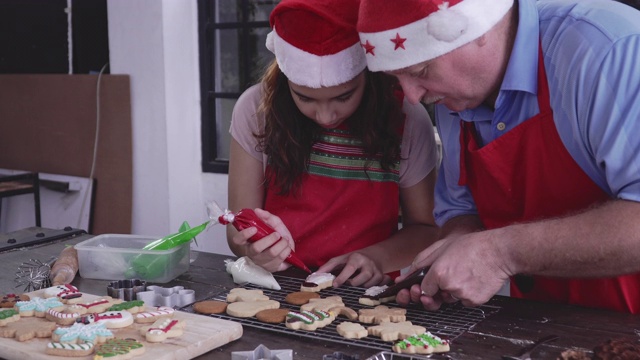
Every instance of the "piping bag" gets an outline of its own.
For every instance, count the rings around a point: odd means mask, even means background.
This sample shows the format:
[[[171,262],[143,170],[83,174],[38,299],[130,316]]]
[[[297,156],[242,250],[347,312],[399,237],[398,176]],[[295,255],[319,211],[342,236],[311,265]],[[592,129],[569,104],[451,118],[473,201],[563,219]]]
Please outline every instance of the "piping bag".
[[[139,254],[131,262],[131,267],[124,272],[127,279],[138,277],[145,279],[145,280],[158,278],[164,273],[171,260],[171,254],[161,256],[148,254]],[[178,232],[154,241],[144,246],[142,250],[169,250],[193,239],[195,243],[195,236],[199,234],[207,228],[211,222],[210,220],[193,228],[189,226],[188,222],[184,221],[180,227]],[[179,257],[183,254],[175,254]],[[188,248],[183,251],[189,251]]]
[[[228,210],[223,211],[215,201],[208,204],[209,216],[212,221],[216,221],[223,225],[232,224],[239,232],[250,227],[256,227],[257,231],[249,240],[252,243],[257,241],[270,234],[275,232],[275,230],[259,218],[252,209],[248,209],[246,208],[234,213]],[[310,269],[306,266],[293,250],[292,250],[285,261],[292,265],[309,273],[311,273]],[[281,237],[278,241],[282,241]]]

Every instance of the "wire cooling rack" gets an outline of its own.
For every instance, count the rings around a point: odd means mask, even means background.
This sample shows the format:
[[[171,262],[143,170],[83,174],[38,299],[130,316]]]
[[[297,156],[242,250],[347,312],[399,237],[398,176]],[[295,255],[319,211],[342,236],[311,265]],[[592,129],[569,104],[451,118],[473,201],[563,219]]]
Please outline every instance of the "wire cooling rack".
[[[465,307],[460,304],[444,304],[439,311],[427,311],[418,306],[412,307],[407,307],[406,320],[413,324],[422,326],[432,333],[444,339],[451,341],[470,329],[489,316],[499,311],[500,307],[485,305],[473,308]],[[255,317],[249,318],[242,318],[234,317],[224,314],[213,314],[209,316],[235,321],[244,325],[269,331],[325,340],[350,345],[389,351],[393,343],[383,341],[377,337],[370,336],[360,339],[347,339],[338,334],[336,327],[339,323],[349,320],[341,316],[325,327],[312,331],[288,329],[284,324],[270,324],[258,321]],[[280,301],[280,307],[299,311],[299,306],[287,304],[284,299],[288,293],[300,291],[303,279],[274,275],[282,289],[278,290],[267,289],[249,284],[242,285],[248,289],[259,289],[272,300]],[[329,288],[321,290],[319,294],[324,298],[331,296],[340,296],[345,305],[355,310],[372,307],[360,304],[359,299],[365,292],[365,288],[345,286],[338,288]],[[225,301],[229,291],[225,291],[208,299],[212,300]],[[192,305],[180,309],[187,312],[194,312]],[[390,307],[400,307],[394,302],[383,304]],[[366,327],[372,326],[375,324],[362,324]]]

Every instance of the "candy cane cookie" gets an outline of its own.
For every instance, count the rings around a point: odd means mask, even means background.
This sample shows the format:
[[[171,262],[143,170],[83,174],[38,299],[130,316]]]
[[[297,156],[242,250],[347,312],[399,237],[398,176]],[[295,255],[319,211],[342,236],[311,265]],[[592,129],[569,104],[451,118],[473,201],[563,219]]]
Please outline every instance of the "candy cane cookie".
[[[136,314],[134,318],[135,323],[152,323],[160,319],[169,318],[173,317],[175,311],[172,307],[160,306],[156,310],[152,310]]]
[[[45,318],[50,321],[52,321],[59,325],[64,325],[64,326],[73,324],[80,315],[81,314],[75,313],[69,313],[58,311],[54,309],[48,309],[45,314]]]
[[[152,342],[161,342],[165,340],[170,337],[178,337],[182,335],[186,326],[186,322],[184,320],[170,319],[163,319],[155,321],[151,326],[141,327],[140,331],[141,335],[144,335],[147,341]]]
[[[49,342],[46,349],[45,353],[53,356],[72,357],[80,357],[89,355],[93,352],[94,344],[90,342],[78,344],[65,343],[55,342]]]

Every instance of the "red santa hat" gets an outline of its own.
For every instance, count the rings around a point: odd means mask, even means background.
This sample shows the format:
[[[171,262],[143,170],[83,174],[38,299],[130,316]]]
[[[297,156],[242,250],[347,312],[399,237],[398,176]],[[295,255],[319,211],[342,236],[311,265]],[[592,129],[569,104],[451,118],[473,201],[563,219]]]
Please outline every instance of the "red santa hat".
[[[282,0],[274,9],[269,17],[272,30],[267,37],[266,46],[273,53],[282,72],[295,84],[316,88],[333,86],[348,82],[366,68],[366,58],[362,50],[356,26],[360,0]]]
[[[369,69],[373,71],[393,71],[427,61],[452,51],[480,37],[498,23],[513,5],[513,0],[404,0],[400,1],[380,0],[362,0],[357,27],[360,35],[361,44],[365,50]]]

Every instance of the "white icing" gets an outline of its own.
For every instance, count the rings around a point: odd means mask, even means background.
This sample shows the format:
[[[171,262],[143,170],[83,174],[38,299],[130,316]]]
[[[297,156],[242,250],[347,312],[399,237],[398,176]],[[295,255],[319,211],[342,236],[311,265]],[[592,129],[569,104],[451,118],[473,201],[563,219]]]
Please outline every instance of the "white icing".
[[[66,285],[60,285],[47,288],[44,291],[44,295],[46,298],[53,297],[57,297],[65,294],[78,293],[78,288],[72,285],[68,284]]]
[[[167,315],[174,313],[174,309],[170,307],[158,307],[157,311],[153,311],[140,313],[136,315],[136,318],[147,318],[156,316]]]
[[[270,289],[280,290],[281,288],[271,273],[259,266],[255,264],[252,260],[247,257],[242,257],[234,261],[227,259],[226,261],[225,259],[226,271],[233,276],[233,281],[237,284],[250,283]]]
[[[81,351],[84,350],[89,350],[93,348],[94,344],[90,342],[79,344],[62,343],[56,342],[49,342],[47,345],[48,348],[54,349],[75,350]]]
[[[387,285],[382,285],[384,286],[374,286],[369,288],[365,291],[364,295],[371,296],[375,296],[385,291],[388,287]]]
[[[130,323],[132,319],[132,314],[127,311],[108,311],[103,313],[87,315],[81,318],[82,321],[86,321],[88,323],[104,323],[117,324]]]
[[[80,340],[86,342],[94,342],[97,336],[106,337],[114,336],[110,330],[106,329],[106,325],[103,323],[96,324],[96,323],[87,325],[80,323],[74,323],[70,328],[64,328],[60,327],[55,330],[54,333],[60,336],[60,342],[73,342],[79,339]]]
[[[330,273],[326,273],[314,272],[307,277],[305,281],[310,283],[319,284],[328,282],[332,282],[335,278],[335,276],[334,275]]]

